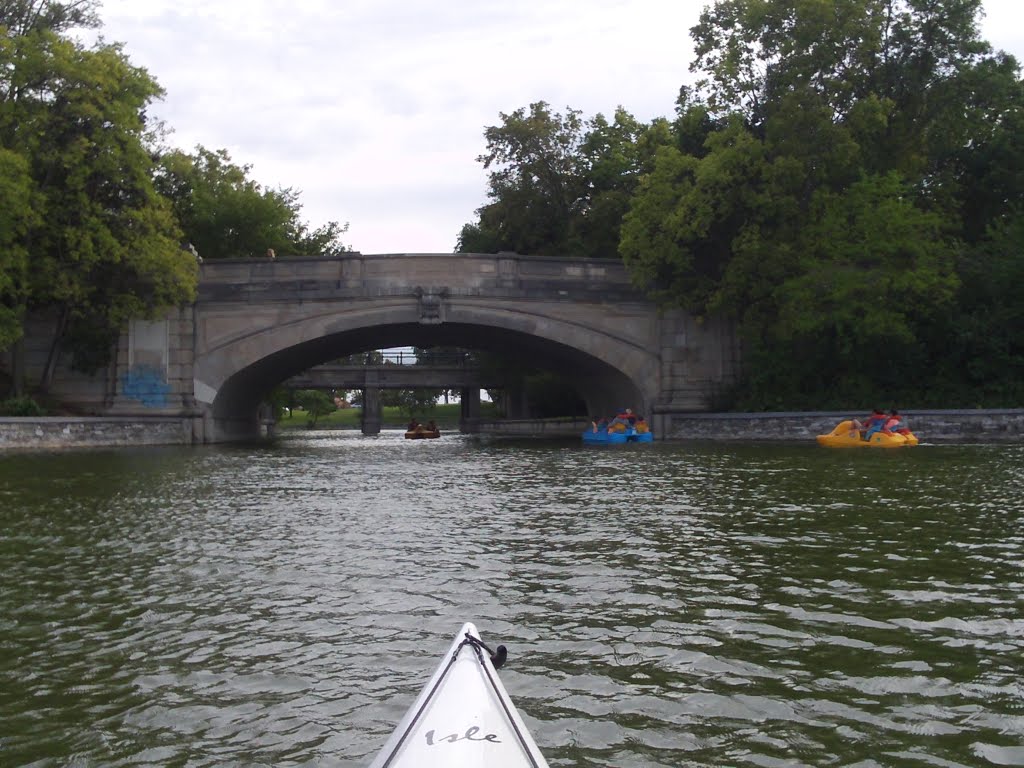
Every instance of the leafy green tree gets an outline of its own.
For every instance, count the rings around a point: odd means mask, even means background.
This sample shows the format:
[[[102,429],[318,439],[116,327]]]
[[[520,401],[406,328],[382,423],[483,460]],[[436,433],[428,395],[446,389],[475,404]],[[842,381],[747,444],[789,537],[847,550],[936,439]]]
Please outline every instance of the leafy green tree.
[[[947,210],[953,210],[964,241],[972,245],[989,238],[992,228],[998,230],[1019,215],[1019,203],[1024,197],[1024,175],[1017,170],[1024,166],[1024,85],[1017,60],[1004,54],[982,59],[976,66],[962,68],[951,81],[945,82],[941,97],[945,103],[945,119],[928,132],[937,157],[930,164],[938,170],[928,186],[942,192],[941,202]]]
[[[792,138],[806,141],[816,155],[823,140],[837,138],[846,145],[844,158],[871,175],[899,171],[921,203],[961,222],[970,238],[980,239],[997,211],[977,210],[1016,197],[1004,194],[1005,182],[986,195],[991,177],[1007,167],[1006,144],[1019,143],[1020,83],[1016,60],[1003,54],[993,55],[989,44],[980,38],[978,22],[983,0],[784,0],[720,0],[707,6],[692,31],[697,55],[690,69],[706,73],[698,89],[713,114],[739,113],[758,136],[765,136],[773,119],[792,126],[807,109],[824,114],[834,127],[817,136],[800,131]],[[985,160],[990,151],[1004,162]],[[823,170],[833,162],[818,162]]]
[[[304,410],[307,415],[307,428],[314,428],[319,418],[336,410],[332,398],[325,392],[318,390],[300,390],[294,393],[294,400],[297,405]]]
[[[691,33],[696,55],[690,70],[706,75],[698,84],[710,109],[716,113],[743,112],[754,126],[764,123],[771,105],[785,92],[808,89],[820,95],[838,121],[847,119],[863,99],[878,99],[886,104],[889,118],[914,124],[928,118],[930,85],[989,50],[989,46],[979,38],[977,21],[983,0],[717,0],[706,6]]]
[[[944,352],[936,361],[937,374],[934,386],[937,397],[975,407],[1024,404],[1024,338],[1019,329],[1024,327],[1024,294],[1019,287],[1024,284],[1024,210],[1014,215],[1008,215],[997,225],[992,226],[985,238],[964,252],[959,269],[962,280],[957,309],[944,323],[937,324],[935,342]]]
[[[538,102],[509,114],[501,114],[502,124],[485,129],[488,151],[477,159],[489,170],[488,197],[492,201],[478,210],[478,221],[463,226],[456,249],[461,251],[480,252],[513,251],[526,254],[616,258],[620,224],[640,175],[651,163],[657,146],[672,140],[668,123],[662,119],[645,126],[620,107],[616,110],[612,122],[600,114],[585,122],[578,110],[567,109],[565,115],[552,111],[546,102]]]
[[[563,115],[552,111],[544,101],[530,104],[529,111],[521,108],[510,114],[500,114],[503,124],[486,128],[487,152],[477,158],[489,172],[488,197],[493,201],[479,210],[479,224],[464,227],[459,238],[458,251],[473,252],[507,250],[531,254],[552,255],[565,252],[569,245],[570,218],[581,197],[580,147],[583,137],[583,124],[580,111],[570,109]]]
[[[927,386],[932,373],[926,347],[932,325],[954,311],[954,300],[959,283],[954,269],[955,249],[944,235],[943,218],[914,206],[895,172],[885,176],[865,178],[840,194],[824,191],[816,193],[808,226],[802,229],[794,242],[797,268],[771,291],[772,321],[759,323],[762,334],[752,339],[748,333],[752,355],[760,364],[739,407],[762,408],[785,392],[812,393],[808,399],[818,407],[838,407],[855,400],[881,401],[908,398]],[[795,407],[793,400],[783,400],[778,406]]]
[[[335,255],[349,250],[340,241],[347,228],[334,221],[312,231],[301,219],[299,193],[290,188],[265,188],[248,177],[252,166],[234,164],[226,150],[211,151],[199,145],[192,155],[176,150],[165,151],[160,157],[156,180],[157,189],[170,201],[186,238],[204,259],[236,258],[262,256],[270,249],[279,255]]]
[[[25,157],[15,152],[0,147],[0,349],[5,349],[20,338],[26,301],[28,297],[27,272],[29,258],[27,236],[32,227],[38,225],[36,210],[32,203],[33,187],[29,164]]]
[[[53,0],[1,0],[0,5],[0,27],[5,28],[8,36],[13,39],[25,36],[35,32],[48,32],[56,34],[63,34],[77,28],[95,28],[100,26],[98,11],[101,0],[71,0],[67,2],[57,2]]]
[[[169,206],[153,189],[146,109],[163,92],[145,70],[132,66],[119,47],[100,43],[91,50],[59,34],[80,21],[91,19],[95,3],[12,2],[0,6],[0,41],[0,147],[27,162],[34,216],[15,213],[20,223],[14,230],[14,246],[29,255],[25,305],[56,310],[58,317],[50,358],[40,386],[46,390],[61,346],[72,346],[74,366],[89,370],[108,360],[116,335],[130,317],[146,317],[193,298],[197,275],[195,260],[179,247],[181,236]],[[16,195],[25,200],[24,176]]]
[[[583,196],[570,223],[570,241],[574,244],[575,256],[617,258],[621,224],[642,174],[650,170],[658,147],[671,143],[672,137],[667,120],[656,120],[650,125],[644,125],[619,106],[611,123],[600,113],[588,122],[588,130],[579,148],[583,178]]]
[[[434,412],[440,390],[434,389],[413,389],[411,390],[392,390],[393,397],[389,404],[397,406],[402,414],[409,418],[428,416]]]
[[[694,90],[680,92],[673,146],[659,149],[652,169],[642,179],[623,225],[620,251],[636,280],[659,298],[701,315],[718,312],[738,319],[745,344],[746,375],[732,402],[746,408],[837,406],[859,399],[932,392],[951,352],[965,371],[974,355],[948,341],[957,335],[947,319],[960,316],[955,303],[979,295],[1014,316],[1013,300],[995,293],[980,275],[1014,267],[1007,255],[1022,178],[1010,169],[1020,166],[1022,100],[1019,70],[1013,58],[993,54],[977,32],[978,0],[782,0],[719,0],[708,5],[693,32],[698,56],[694,66],[708,75]],[[978,304],[963,325],[981,328],[986,319]],[[1002,344],[1003,370],[1011,370],[1016,347]],[[968,248],[985,234],[985,247]],[[987,338],[1003,339],[995,328]]]

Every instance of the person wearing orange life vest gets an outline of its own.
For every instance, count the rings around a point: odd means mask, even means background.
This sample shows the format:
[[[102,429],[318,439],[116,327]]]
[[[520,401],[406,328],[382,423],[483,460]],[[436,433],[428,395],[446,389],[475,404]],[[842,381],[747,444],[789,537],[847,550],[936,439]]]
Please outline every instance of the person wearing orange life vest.
[[[630,409],[621,409],[611,421],[608,428],[608,432],[623,432],[627,430],[630,425],[629,417],[631,413]]]

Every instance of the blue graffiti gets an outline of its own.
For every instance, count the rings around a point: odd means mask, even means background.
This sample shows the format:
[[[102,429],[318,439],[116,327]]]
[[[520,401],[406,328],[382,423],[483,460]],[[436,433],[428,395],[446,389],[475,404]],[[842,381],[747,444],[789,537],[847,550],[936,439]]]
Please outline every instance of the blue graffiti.
[[[153,366],[145,365],[135,365],[121,376],[121,390],[124,396],[138,401],[147,407],[163,407],[167,405],[170,388],[164,371]]]

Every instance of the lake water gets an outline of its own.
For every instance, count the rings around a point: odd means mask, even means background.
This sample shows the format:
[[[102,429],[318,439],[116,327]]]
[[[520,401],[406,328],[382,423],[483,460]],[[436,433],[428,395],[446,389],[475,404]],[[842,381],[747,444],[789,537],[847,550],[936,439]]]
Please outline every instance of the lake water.
[[[576,442],[482,441],[461,436],[407,442],[400,433],[302,432],[270,446],[107,450],[0,456],[0,766],[363,766],[373,756],[428,678],[463,622],[474,620],[488,644],[506,644],[510,657],[500,676],[552,766],[1024,766],[1024,446],[926,445],[908,449],[831,451],[814,445],[665,444],[584,448]]]

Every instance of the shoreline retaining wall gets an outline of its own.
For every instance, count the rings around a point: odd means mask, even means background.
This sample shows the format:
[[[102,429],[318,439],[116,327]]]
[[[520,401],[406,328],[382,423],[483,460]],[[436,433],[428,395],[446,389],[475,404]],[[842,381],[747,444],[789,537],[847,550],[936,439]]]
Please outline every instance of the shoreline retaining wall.
[[[817,435],[830,433],[838,423],[853,416],[863,419],[867,413],[831,412],[773,412],[769,413],[686,413],[660,414],[669,425],[664,434],[656,434],[656,439],[679,440],[794,442],[814,441]],[[1024,409],[980,409],[976,410],[903,410],[911,429],[924,442],[1011,442],[1024,441]],[[576,436],[590,425],[588,420],[549,422],[524,420],[512,422],[482,422],[479,426],[482,434],[506,437]]]
[[[193,445],[191,417],[155,416],[150,418],[136,417],[38,417],[24,418],[0,417],[0,450],[44,450],[125,446]],[[664,435],[656,435],[656,439],[748,442],[755,441],[812,442],[816,435],[830,432],[838,422],[850,417],[850,413],[828,412],[781,412],[777,413],[719,413],[665,414],[669,427]],[[982,410],[904,410],[914,433],[925,443],[978,442],[1024,442],[1024,409],[986,409]],[[480,422],[479,434],[502,437],[577,437],[590,423],[585,420],[521,420],[517,421]]]
[[[170,417],[156,417],[147,419],[139,417],[38,417],[24,418],[0,417],[0,452],[7,450],[44,450],[107,447],[182,445],[192,445],[192,418]]]
[[[813,441],[817,435],[830,433],[839,422],[852,417],[864,419],[867,413],[833,412],[781,412],[773,413],[672,414],[667,418],[671,426],[665,435],[669,439],[696,439],[762,441]],[[1009,442],[1024,441],[1024,409],[978,409],[974,410],[906,410],[901,412],[908,420],[910,429],[924,442]]]

